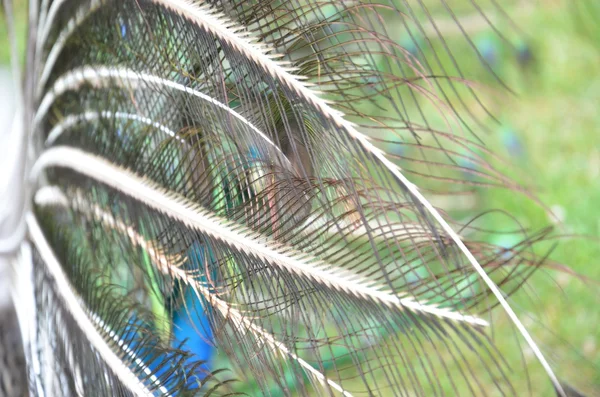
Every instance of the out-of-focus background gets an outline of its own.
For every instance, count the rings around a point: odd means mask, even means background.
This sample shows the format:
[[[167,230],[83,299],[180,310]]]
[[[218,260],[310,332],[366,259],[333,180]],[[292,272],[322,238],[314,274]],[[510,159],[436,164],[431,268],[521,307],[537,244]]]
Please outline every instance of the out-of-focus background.
[[[5,137],[10,133],[12,122],[14,116],[17,85],[12,75],[10,53],[10,47],[7,34],[7,27],[5,21],[4,10],[0,2],[0,157],[10,150],[7,146]],[[6,262],[0,259],[0,316],[9,303],[9,273]],[[26,29],[25,6],[25,2],[19,2],[16,20],[18,27],[19,36],[23,39]],[[24,45],[24,40],[21,40],[19,50],[23,55]]]
[[[553,224],[564,234],[574,234],[585,237],[555,240],[548,243],[548,248],[559,242],[551,254],[551,259],[569,266],[575,271],[593,280],[600,280],[600,23],[600,6],[591,1],[584,5],[577,0],[500,1],[514,25],[505,18],[495,26],[508,32],[506,40],[501,40],[479,16],[470,14],[458,15],[477,48],[498,78],[514,93],[500,87],[496,78],[478,65],[461,64],[461,68],[473,79],[498,89],[500,99],[489,109],[502,124],[494,123],[490,117],[484,118],[489,124],[488,130],[478,134],[487,147],[507,160],[511,166],[505,169],[506,174],[525,182],[551,211],[513,192],[498,190],[481,194],[480,200],[486,200],[486,207],[502,208],[516,218],[524,228],[539,229]],[[592,287],[565,273],[551,273],[553,282],[538,277],[533,279],[527,288],[530,299],[519,302],[522,310],[534,311],[544,318],[546,326],[559,337],[569,340],[574,349],[582,353],[582,358],[600,366],[600,298],[593,291],[598,289],[597,283]],[[14,106],[13,83],[10,72],[10,53],[3,15],[0,21],[0,134],[8,133]],[[451,18],[444,13],[442,0],[426,0],[429,9],[439,26],[453,26]],[[19,37],[24,37],[26,16],[25,2],[16,1],[15,23]],[[539,324],[532,321],[526,326],[543,344],[552,344]],[[6,271],[0,268],[0,297],[6,296]],[[576,366],[566,370],[600,383],[597,373],[581,374]],[[457,51],[465,44],[459,32],[455,32]],[[401,35],[397,38],[401,45],[411,46],[410,39]],[[453,32],[451,28],[445,33],[449,46],[453,45]],[[523,378],[523,384],[517,384],[517,390],[527,390],[527,380]],[[446,1],[459,7],[469,0]],[[447,204],[451,207],[463,205],[457,197],[457,202]],[[512,245],[511,241],[494,241],[501,245]],[[549,395],[550,390],[539,390],[540,395]],[[0,146],[0,155],[11,149]],[[19,46],[22,56],[24,44],[21,39]],[[526,360],[534,360],[533,356],[525,356]]]
[[[25,360],[21,343],[21,338],[18,329],[16,313],[11,301],[11,283],[12,273],[7,260],[0,256],[0,396],[9,396],[24,397],[28,395],[26,390],[27,376],[25,369]],[[11,68],[10,51],[3,7],[0,2],[0,156],[4,157],[12,149],[8,147],[6,137],[10,133],[16,106],[16,93],[18,85],[13,76]],[[25,2],[18,2],[16,19],[18,34],[23,39],[26,29]],[[21,39],[19,51],[22,55],[24,51],[24,40]],[[4,208],[0,208],[0,213],[4,212]]]

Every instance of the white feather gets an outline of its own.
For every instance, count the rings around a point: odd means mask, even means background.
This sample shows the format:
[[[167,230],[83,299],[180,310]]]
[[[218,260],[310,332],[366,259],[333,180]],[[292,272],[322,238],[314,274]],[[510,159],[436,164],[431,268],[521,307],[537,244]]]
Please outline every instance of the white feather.
[[[216,16],[186,0],[151,0],[157,4],[161,4],[179,13],[228,43],[249,58],[253,60],[273,77],[280,81],[321,111],[323,115],[347,132],[349,136],[357,140],[363,148],[381,162],[420,203],[428,211],[455,243],[465,256],[494,295],[526,341],[544,368],[556,389],[564,395],[561,385],[541,351],[529,333],[504,297],[502,292],[488,275],[458,235],[441,215],[419,191],[401,172],[398,166],[389,160],[381,149],[374,146],[367,137],[356,129],[354,124],[345,119],[343,113],[334,109],[304,84],[273,59],[251,39],[245,37],[241,37],[226,27],[228,20],[223,15]]]
[[[334,109],[297,78],[291,74],[283,65],[274,60],[265,49],[249,36],[240,34],[230,20],[208,8],[185,0],[151,0],[156,4],[161,5],[181,15],[232,46],[261,67],[273,77],[297,93],[343,130],[394,175],[398,180],[410,193],[431,215],[440,225],[462,252],[494,295],[524,338],[548,374],[556,389],[564,396],[564,392],[553,371],[533,339],[504,297],[502,292],[491,279],[457,234],[441,215],[419,191],[417,187],[408,180],[397,166],[387,158],[383,151],[373,145],[366,136],[357,130],[354,125],[345,119],[342,113]]]
[[[42,69],[41,75],[37,83],[36,96],[40,95],[55,64],[67,41],[78,27],[82,24],[91,13],[101,5],[100,0],[92,0],[89,7],[83,7],[79,8],[74,17],[69,20],[66,26],[60,33],[50,50],[45,60],[41,65]],[[43,26],[41,38],[37,43],[36,52],[40,52],[47,40],[49,32],[52,26],[57,13],[65,0],[56,0],[51,6],[46,23]]]
[[[320,383],[325,383],[347,397],[353,396],[335,382],[328,378],[290,350],[281,342],[276,339],[273,335],[257,325],[248,317],[228,303],[218,297],[215,293],[211,293],[210,289],[180,268],[158,250],[132,227],[127,225],[96,205],[86,203],[83,195],[79,193],[73,202],[74,206],[69,207],[69,201],[58,187],[45,186],[36,193],[35,200],[36,204],[43,206],[60,206],[73,209],[93,216],[98,219],[106,226],[127,236],[133,244],[145,250],[152,259],[158,270],[164,274],[175,277],[191,287],[199,298],[204,298],[226,318],[231,321],[241,330],[250,330],[255,336],[259,340],[280,352],[283,356],[287,356],[298,362],[301,367],[312,377]]]
[[[448,309],[418,302],[410,297],[402,297],[371,285],[372,282],[331,264],[324,263],[308,254],[295,252],[289,247],[285,247],[286,254],[280,253],[281,246],[243,227],[209,213],[181,196],[167,192],[148,181],[137,176],[100,158],[77,149],[66,147],[57,147],[44,151],[32,168],[31,178],[33,183],[47,167],[64,167],[74,170],[109,186],[193,228],[220,240],[243,252],[257,257],[290,272],[311,278],[317,282],[340,291],[345,291],[357,297],[372,299],[388,306],[411,310],[418,313],[434,315],[438,317],[481,326],[488,326],[487,322],[478,318],[461,314]]]
[[[146,117],[135,114],[122,112],[102,111],[87,111],[87,112],[75,115],[70,115],[66,117],[58,123],[54,125],[46,140],[46,145],[51,146],[63,133],[79,123],[94,121],[102,118],[111,119],[120,119],[134,121],[153,127],[171,137],[175,138],[182,143],[185,142],[176,132],[161,124]]]
[[[273,141],[244,117],[229,107],[217,100],[199,91],[186,86],[182,84],[147,73],[141,72],[137,72],[131,69],[120,67],[92,66],[87,66],[67,72],[55,81],[52,89],[44,96],[36,113],[34,120],[34,128],[39,124],[57,97],[67,91],[78,89],[84,83],[88,83],[100,87],[106,86],[109,83],[114,83],[122,85],[125,80],[131,83],[141,82],[153,84],[183,92],[199,98],[210,103],[245,125],[285,158],[279,147],[273,143]],[[144,117],[140,117],[140,120],[149,120]],[[54,136],[59,132],[53,132]]]
[[[60,293],[65,306],[77,324],[81,328],[81,332],[86,335],[90,343],[111,369],[116,377],[133,393],[138,396],[154,396],[151,392],[113,351],[96,328],[101,327],[110,332],[105,325],[97,321],[97,317],[90,318],[83,307],[81,300],[77,297],[52,250],[48,244],[33,214],[28,214],[26,218],[30,237],[45,263],[51,276],[56,283],[56,291]],[[137,358],[134,352],[130,350],[126,344],[118,340],[118,336],[111,336],[122,347],[124,352],[135,361]],[[140,360],[139,364],[145,372],[150,371]],[[164,393],[168,394],[168,390],[161,385],[159,389]],[[158,378],[150,376],[152,382],[158,382]]]

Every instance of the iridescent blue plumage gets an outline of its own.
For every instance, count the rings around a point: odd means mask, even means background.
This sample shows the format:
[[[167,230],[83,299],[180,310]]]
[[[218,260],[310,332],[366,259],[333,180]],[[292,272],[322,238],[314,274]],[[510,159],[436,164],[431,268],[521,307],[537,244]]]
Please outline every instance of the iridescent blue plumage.
[[[188,378],[188,386],[203,380],[205,376],[202,370],[210,371],[215,351],[213,340],[213,335],[210,322],[205,311],[209,306],[205,300],[197,296],[193,289],[186,285],[181,285],[182,302],[173,313],[173,322],[174,346],[191,354],[186,361],[186,365],[196,361],[204,362],[197,372]],[[198,242],[194,242],[187,251],[189,267],[193,269],[198,269],[202,272],[211,267],[207,260],[212,260],[212,255],[205,253],[209,249]],[[205,273],[199,281],[204,283],[208,282]]]
[[[173,315],[173,323],[174,343],[181,341],[182,345],[173,346],[188,352],[192,353],[186,361],[186,365],[196,361],[200,361],[204,362],[200,367],[201,370],[210,370],[215,350],[212,340],[213,336],[209,320],[203,310],[204,303],[195,295],[192,289],[186,287],[183,294],[185,302]],[[203,380],[205,376],[202,371],[198,371],[188,378],[188,386]],[[195,314],[190,316],[189,311]]]

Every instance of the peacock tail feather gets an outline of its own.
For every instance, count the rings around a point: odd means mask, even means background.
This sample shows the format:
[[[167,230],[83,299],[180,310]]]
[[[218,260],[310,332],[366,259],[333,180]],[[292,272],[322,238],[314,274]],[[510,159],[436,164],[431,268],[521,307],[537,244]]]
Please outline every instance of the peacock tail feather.
[[[540,389],[516,390],[513,379],[543,372],[543,378],[563,397],[567,386],[553,364],[560,359],[539,347],[510,299],[538,269],[551,265],[534,247],[550,237],[550,230],[531,231],[508,244],[486,242],[478,213],[454,219],[439,203],[450,198],[461,203],[482,188],[512,190],[524,200],[538,199],[502,171],[509,165],[481,141],[491,98],[465,75],[430,9],[445,9],[462,47],[461,57],[472,59],[499,86],[491,54],[479,48],[447,1],[206,0],[32,0],[19,134],[23,149],[14,161],[18,181],[13,229],[26,231],[24,243],[11,251],[19,261],[17,293],[27,360],[30,393],[37,396],[340,395],[523,395]],[[485,8],[472,0],[467,2],[493,29],[494,40],[506,40],[494,26],[511,22],[496,2]],[[519,354],[506,357],[498,347],[499,340]],[[495,334],[497,324],[511,324],[512,333]]]

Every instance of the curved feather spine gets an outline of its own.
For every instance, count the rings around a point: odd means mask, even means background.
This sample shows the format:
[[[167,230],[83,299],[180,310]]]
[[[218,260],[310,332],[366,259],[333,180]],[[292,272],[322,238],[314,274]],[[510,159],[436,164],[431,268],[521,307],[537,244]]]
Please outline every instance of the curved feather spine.
[[[51,27],[53,23],[57,13],[59,9],[66,0],[59,0],[53,1],[51,5],[48,6],[48,0],[43,0],[40,9],[40,14],[39,27],[37,31],[37,37],[35,45],[36,56],[38,60],[42,49],[45,44]]]
[[[297,78],[293,76],[280,64],[276,63],[268,53],[256,43],[241,36],[237,30],[232,29],[230,22],[205,6],[201,7],[190,2],[182,0],[153,0],[153,3],[162,5],[196,22],[200,26],[224,40],[239,50],[293,90],[322,112],[331,120],[345,131],[363,147],[365,151],[372,154],[375,159],[383,164],[410,193],[431,215],[441,226],[463,253],[502,306],[525,339],[544,368],[557,389],[562,390],[552,370],[534,341],[491,278],[487,275],[477,260],[462,241],[460,237],[418,190],[403,174],[397,166],[387,159],[385,154],[371,143],[366,136],[356,130],[353,124],[345,120],[341,113],[328,106],[326,101],[320,98]]]
[[[256,45],[250,38],[242,37],[227,26],[228,19],[204,7],[199,7],[183,0],[152,0],[155,4],[160,4],[196,22],[200,26],[224,40],[261,66],[274,77],[303,97],[337,125],[346,131],[352,138],[357,140],[364,149],[371,154],[387,168],[410,193],[414,197],[418,200],[448,234],[465,256],[481,278],[492,292],[533,351],[559,392],[562,390],[559,382],[550,366],[537,345],[514,311],[508,303],[499,289],[463,242],[460,237],[431,204],[420,192],[416,186],[405,177],[398,167],[387,158],[383,151],[373,145],[366,136],[358,131],[353,124],[345,119],[342,113],[334,109],[288,70],[266,53],[264,49]],[[40,106],[43,115],[45,109]],[[38,112],[36,119],[40,116]]]
[[[411,310],[417,313],[426,314],[479,326],[487,326],[488,322],[476,317],[465,315],[432,305],[418,302],[411,298],[401,298],[397,295],[374,287],[366,280],[342,269],[336,272],[328,270],[336,267],[324,263],[305,253],[296,253],[287,246],[285,255],[277,250],[278,246],[244,227],[229,222],[206,212],[178,195],[168,194],[163,190],[121,168],[95,156],[77,149],[66,147],[55,147],[43,152],[32,168],[31,178],[35,181],[44,169],[51,167],[65,167],[92,178],[122,192],[152,208],[180,221],[185,224],[221,240],[235,248],[294,273],[306,276],[322,284],[358,297],[371,299],[391,307]]]
[[[171,137],[176,139],[181,142],[185,142],[176,132],[165,126],[148,118],[132,113],[104,111],[98,112],[92,111],[88,111],[83,113],[75,115],[69,115],[59,123],[56,124],[48,134],[46,141],[46,145],[49,146],[53,144],[66,130],[82,122],[87,122],[97,120],[103,118],[116,119],[120,119],[139,122],[146,125],[151,126]]]
[[[39,22],[42,27],[45,23],[48,16],[49,8],[50,8],[49,4],[49,0],[41,0],[40,7],[40,13]],[[40,36],[42,29],[38,29],[37,34],[37,38],[36,42],[41,44]],[[59,2],[63,0],[58,0],[52,3]]]
[[[80,8],[75,15],[67,24],[66,29],[61,32],[57,40],[53,45],[48,55],[42,65],[42,69],[40,77],[37,83],[36,91],[36,95],[40,94],[48,79],[56,61],[58,58],[66,42],[80,24],[84,22],[90,11],[85,8]],[[41,51],[41,48],[46,41],[51,27],[58,11],[64,0],[52,3],[48,20],[44,26],[41,35],[41,41],[38,41],[36,51]],[[99,0],[93,0],[91,3],[91,11],[102,5]]]
[[[254,323],[248,317],[228,303],[219,298],[206,287],[175,264],[161,252],[153,247],[152,243],[147,240],[132,227],[115,218],[112,214],[105,211],[97,205],[86,203],[82,194],[76,194],[77,198],[71,207],[67,198],[58,187],[46,186],[36,192],[35,203],[42,206],[59,206],[73,209],[79,212],[97,217],[102,224],[127,236],[132,244],[144,249],[153,260],[159,271],[167,275],[172,275],[192,288],[197,296],[205,299],[223,315],[223,317],[233,321],[238,327],[242,325],[251,331],[273,348],[280,351],[284,356],[288,356],[294,360],[311,376],[321,384],[326,383],[346,397],[352,397],[352,394],[343,389],[339,384],[333,381],[317,370],[307,362],[288,349],[283,343],[279,341],[270,333]]]
[[[41,12],[40,25],[40,29],[38,29],[38,34],[37,41],[39,46],[44,45],[48,37],[49,32],[53,24],[57,14],[60,8],[67,0],[54,0],[48,9],[42,8]],[[43,1],[47,4],[47,0]]]
[[[188,87],[182,84],[147,73],[141,72],[137,72],[131,69],[125,68],[98,66],[85,66],[68,72],[59,78],[55,83],[52,90],[47,93],[42,100],[34,118],[34,128],[41,121],[56,98],[64,92],[77,89],[82,83],[89,83],[99,85],[105,84],[114,79],[118,82],[126,81],[135,82],[139,81],[156,84],[183,92],[195,96],[212,104],[223,110],[247,126],[278,152],[283,155],[280,148],[268,137],[248,120],[237,112],[219,101],[197,90]]]
[[[464,243],[460,237],[435,208],[420,192],[417,187],[406,178],[397,165],[390,161],[382,150],[376,147],[369,141],[368,137],[357,130],[353,123],[346,120],[341,112],[335,110],[303,83],[292,75],[252,41],[238,35],[230,30],[225,24],[229,21],[226,17],[209,13],[206,8],[197,6],[184,0],[151,0],[155,3],[161,4],[195,21],[204,28],[232,45],[260,65],[274,77],[288,86],[314,106],[337,125],[346,131],[350,136],[358,141],[366,151],[370,153],[387,168],[425,208],[448,234],[465,256],[494,295],[526,341],[547,373],[556,389],[561,395],[566,396],[561,385],[543,354],[499,289]]]
[[[27,214],[26,219],[30,238],[44,260],[50,273],[57,285],[67,308],[79,326],[86,335],[90,342],[117,376],[136,396],[152,396],[153,394],[107,345],[104,339],[97,330],[97,326],[103,328],[110,332],[106,327],[96,319],[92,320],[81,306],[81,302],[72,289],[56,257],[47,242],[33,214]],[[139,360],[132,351],[128,351],[126,347],[123,352],[135,360]],[[120,346],[128,346],[125,343],[114,338],[118,338],[116,334],[113,338]],[[143,371],[147,373],[151,372],[140,360]],[[161,385],[159,389],[168,395],[168,390]],[[155,383],[159,380],[153,375],[149,378]]]
[[[16,312],[18,317],[23,345],[25,349],[27,359],[30,360],[30,368],[27,370],[31,372],[30,388],[33,388],[37,396],[45,397],[44,389],[40,381],[42,366],[38,356],[34,352],[39,352],[38,339],[36,334],[38,317],[36,311],[32,251],[31,245],[26,240],[21,244],[19,254],[13,260],[12,266],[15,272],[15,283],[11,291],[12,299],[15,304]]]

